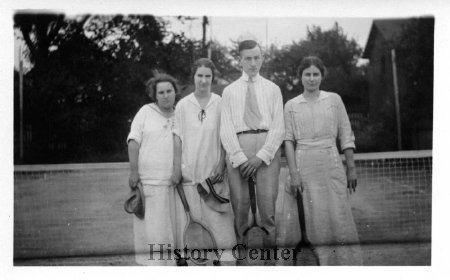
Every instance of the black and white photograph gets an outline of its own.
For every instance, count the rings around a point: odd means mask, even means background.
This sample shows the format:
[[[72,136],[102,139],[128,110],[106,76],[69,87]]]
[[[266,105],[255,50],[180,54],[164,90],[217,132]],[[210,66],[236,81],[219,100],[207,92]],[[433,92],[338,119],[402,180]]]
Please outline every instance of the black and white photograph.
[[[48,277],[94,277],[90,269],[107,268],[108,277],[132,277],[128,273],[174,277],[214,277],[239,277],[240,265],[257,269],[247,277],[290,277],[287,273],[305,277],[398,278],[408,270],[412,277],[434,277],[445,260],[445,199],[449,194],[445,180],[446,139],[449,135],[445,80],[449,24],[445,18],[450,6],[443,1],[294,1],[143,1],[97,0],[68,3],[19,1],[3,4],[2,32],[8,52],[2,66],[4,132],[10,137],[3,145],[6,154],[2,168],[5,208],[2,221],[10,229],[1,236],[10,253],[1,257],[12,279],[36,277],[36,269],[62,268],[61,275]],[[166,266],[203,267],[198,274],[188,268],[171,268]],[[394,270],[392,275],[378,275],[384,266]]]

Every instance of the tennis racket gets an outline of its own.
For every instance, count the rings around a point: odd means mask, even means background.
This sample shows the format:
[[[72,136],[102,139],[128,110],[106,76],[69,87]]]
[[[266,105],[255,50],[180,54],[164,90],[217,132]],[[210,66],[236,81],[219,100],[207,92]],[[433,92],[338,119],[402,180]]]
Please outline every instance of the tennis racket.
[[[255,186],[256,184],[254,175],[248,178],[248,183],[249,193],[251,208],[252,218],[253,220],[251,226],[247,227],[244,231],[244,237],[248,247],[251,248],[257,248],[262,245],[261,242],[254,242],[256,241],[264,236],[269,234],[268,230],[262,226],[258,225],[256,214],[256,194]],[[252,238],[252,242],[248,242],[249,240],[249,236],[253,237]]]
[[[297,203],[299,220],[301,233],[301,239],[294,249],[294,265],[301,266],[318,266],[320,265],[318,257],[314,247],[310,242],[307,236],[305,221],[305,217],[303,199],[301,191],[297,191]]]
[[[192,213],[190,212],[190,208],[185,195],[184,189],[182,184],[178,184],[176,187],[185,211],[187,218],[187,222],[183,234],[183,240],[184,244],[188,250],[198,249],[202,252],[205,252],[200,249],[217,249],[216,241],[213,234],[209,228],[201,222],[193,217]],[[192,262],[198,265],[206,265],[208,262],[208,258],[205,256],[199,256],[199,258],[190,258]],[[219,265],[218,260],[214,260],[214,265]]]

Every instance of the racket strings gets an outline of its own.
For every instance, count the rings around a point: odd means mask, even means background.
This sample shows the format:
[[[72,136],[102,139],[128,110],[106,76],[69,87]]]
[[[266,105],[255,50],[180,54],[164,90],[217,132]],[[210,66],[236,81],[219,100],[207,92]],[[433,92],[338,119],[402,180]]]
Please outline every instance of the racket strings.
[[[263,248],[264,240],[264,236],[266,236],[266,232],[261,229],[262,228],[256,227],[251,227],[247,233],[245,242],[246,242],[248,248],[254,249],[258,249]]]
[[[212,235],[209,231],[200,224],[195,222],[190,224],[186,230],[185,241],[186,244],[188,248],[189,249],[193,250],[194,249],[216,249],[215,246]]]
[[[190,253],[190,257],[191,261],[198,265],[206,265],[213,256],[210,250],[217,249],[213,239],[212,233],[200,224],[193,221],[186,229],[185,236],[185,244]]]

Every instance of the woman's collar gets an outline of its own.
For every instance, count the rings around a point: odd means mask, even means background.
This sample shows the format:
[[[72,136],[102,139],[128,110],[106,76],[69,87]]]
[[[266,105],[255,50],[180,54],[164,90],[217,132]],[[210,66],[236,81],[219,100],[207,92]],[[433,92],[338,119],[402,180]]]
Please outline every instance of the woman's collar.
[[[320,100],[324,99],[330,96],[330,93],[322,90],[319,91],[319,97],[318,95],[317,101]],[[305,98],[303,94],[302,94],[298,96],[298,103],[304,103],[308,102]]]
[[[157,112],[161,115],[166,118],[170,118],[174,116],[174,109],[173,111],[169,113],[170,112],[166,112],[162,111],[156,103],[155,101],[155,103],[151,103],[150,102],[149,107],[152,109]]]

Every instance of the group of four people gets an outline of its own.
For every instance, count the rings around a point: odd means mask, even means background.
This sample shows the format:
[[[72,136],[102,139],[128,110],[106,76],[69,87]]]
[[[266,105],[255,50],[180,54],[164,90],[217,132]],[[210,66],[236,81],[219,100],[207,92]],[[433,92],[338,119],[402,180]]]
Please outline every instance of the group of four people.
[[[325,67],[318,57],[305,57],[297,70],[304,88],[303,93],[287,102],[284,108],[280,89],[276,84],[258,75],[264,59],[260,47],[255,40],[245,40],[239,43],[239,59],[243,72],[240,78],[226,87],[221,97],[210,91],[216,68],[211,60],[202,58],[195,62],[192,71],[196,90],[183,98],[174,106],[178,88],[175,80],[170,75],[160,75],[151,79],[146,86],[155,102],[143,106],[134,118],[127,140],[131,170],[129,182],[131,188],[141,181],[145,195],[145,220],[134,219],[136,260],[140,264],[168,264],[171,260],[162,260],[150,263],[148,255],[149,244],[166,244],[175,248],[183,248],[182,239],[186,215],[174,188],[181,183],[193,215],[207,224],[213,233],[219,248],[228,249],[245,242],[244,231],[248,226],[250,203],[248,185],[248,177],[256,178],[256,198],[261,224],[269,233],[263,237],[263,248],[276,248],[276,236],[275,211],[279,187],[280,158],[283,140],[290,176],[291,193],[302,192],[305,204],[306,226],[311,243],[318,245],[317,252],[321,265],[345,264],[360,265],[362,261],[360,251],[353,246],[338,246],[358,243],[358,237],[347,194],[356,189],[356,176],[353,152],[355,146],[350,124],[345,108],[339,95],[321,90],[320,85],[325,75]],[[231,199],[231,209],[218,212],[206,205],[195,186],[208,178],[215,182],[222,182],[216,192]],[[338,138],[347,163],[346,174],[336,146]],[[243,249],[239,255],[247,253]]]

